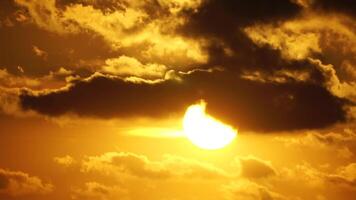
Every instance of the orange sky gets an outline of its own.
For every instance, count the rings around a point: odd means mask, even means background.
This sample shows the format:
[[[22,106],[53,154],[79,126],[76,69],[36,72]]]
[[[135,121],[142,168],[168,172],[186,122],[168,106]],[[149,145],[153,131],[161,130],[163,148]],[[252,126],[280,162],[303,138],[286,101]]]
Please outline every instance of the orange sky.
[[[142,0],[1,0],[0,8],[0,200],[143,200],[217,200],[347,200],[356,195],[356,125],[355,121],[356,85],[356,4],[348,0],[250,0]],[[219,142],[230,131],[237,132],[236,138],[222,148],[210,150],[199,147],[200,141]],[[188,106],[206,104],[206,114],[198,115],[199,119],[190,116],[187,128],[183,123]]]

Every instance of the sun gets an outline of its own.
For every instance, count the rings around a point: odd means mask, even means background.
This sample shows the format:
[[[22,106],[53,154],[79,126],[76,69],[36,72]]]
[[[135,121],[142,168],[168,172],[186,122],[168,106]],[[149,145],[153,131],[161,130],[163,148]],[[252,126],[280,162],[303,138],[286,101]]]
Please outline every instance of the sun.
[[[222,148],[224,147],[233,141],[237,134],[237,130],[230,126],[226,125],[210,116],[205,113],[206,103],[205,101],[200,101],[200,103],[189,106],[187,110],[183,119],[183,129],[185,134],[190,141],[194,144],[201,148],[206,149],[210,149],[210,150]]]

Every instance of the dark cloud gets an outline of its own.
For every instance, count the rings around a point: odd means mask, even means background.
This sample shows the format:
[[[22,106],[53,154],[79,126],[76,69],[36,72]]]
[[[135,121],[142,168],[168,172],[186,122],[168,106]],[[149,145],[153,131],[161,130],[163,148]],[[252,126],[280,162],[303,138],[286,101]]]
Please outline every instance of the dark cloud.
[[[110,78],[103,76],[96,76],[87,81],[79,81],[67,89],[63,90],[35,95],[29,92],[23,93],[20,97],[21,104],[24,109],[31,109],[43,114],[54,116],[62,115],[68,113],[75,113],[82,116],[103,117],[133,117],[137,116],[158,117],[165,117],[175,113],[183,114],[186,108],[200,99],[206,100],[208,104],[207,111],[222,120],[242,129],[265,131],[275,131],[296,129],[317,128],[323,127],[346,119],[346,115],[343,109],[344,101],[331,95],[325,88],[314,84],[306,83],[286,83],[282,84],[262,83],[241,79],[235,74],[228,72],[196,72],[189,75],[185,75],[182,82],[170,80],[155,84],[135,83],[124,81],[118,78]]]
[[[328,11],[326,12],[332,11],[341,13],[349,15],[355,17],[356,15],[356,6],[355,1],[351,0],[315,0],[317,1],[313,1],[312,6],[316,9],[317,9],[324,11]]]
[[[233,1],[227,0],[207,0],[198,11],[188,14],[190,21],[186,28],[194,29],[194,33],[204,34],[218,36],[229,34],[233,34],[238,28],[259,22],[274,21],[278,22],[280,20],[295,16],[302,9],[296,4],[291,1],[285,0],[271,0],[273,1],[255,0],[250,1],[238,0]]]
[[[15,12],[18,8],[13,0],[2,0],[0,3],[0,16],[2,20],[5,17],[9,16]]]
[[[226,122],[242,129],[261,131],[276,131],[315,128],[319,128],[347,120],[344,108],[346,101],[332,95],[325,87],[328,78],[308,60],[292,60],[283,58],[280,50],[265,46],[257,45],[244,33],[243,28],[254,24],[267,22],[277,24],[285,20],[298,16],[302,8],[293,1],[281,0],[266,1],[262,0],[245,1],[209,0],[203,3],[199,9],[194,11],[188,9],[178,14],[184,16],[187,22],[176,30],[171,31],[186,37],[197,39],[205,38],[207,42],[206,49],[209,54],[209,61],[203,67],[220,66],[223,70],[210,73],[200,71],[182,76],[182,81],[168,80],[153,84],[143,83],[138,84],[118,78],[104,76],[95,76],[90,79],[74,82],[69,88],[50,92],[46,91],[36,95],[31,92],[25,92],[20,96],[21,106],[25,109],[34,110],[45,115],[56,116],[72,113],[84,116],[106,118],[116,117],[120,118],[141,116],[154,117],[163,117],[173,114],[183,114],[186,108],[200,99],[206,100],[208,104],[207,111],[213,115]],[[40,30],[34,29],[29,30],[29,24],[12,29],[1,29],[0,34],[11,40],[4,40],[5,47],[0,52],[0,65],[9,66],[9,73],[18,70],[17,66],[22,64],[25,71],[28,64],[32,74],[45,74],[55,66],[61,67],[73,63],[78,63],[84,66],[91,60],[105,60],[105,58],[119,56],[120,52],[113,52],[107,49],[99,38],[91,38],[90,34],[82,33],[69,34],[64,36],[46,34]],[[278,83],[247,80],[241,78],[243,73],[256,71],[271,75],[278,71],[287,71],[295,72],[306,71],[309,76],[307,81],[290,80]],[[124,2],[108,1],[103,2],[95,1],[64,1],[55,1],[60,9],[65,9],[65,6],[78,3],[85,5],[102,6],[110,10],[121,9],[115,6],[128,6]],[[33,54],[33,45],[46,52],[46,60]],[[82,67],[93,71],[99,70],[89,67]],[[31,39],[26,38],[31,31]],[[12,42],[16,36],[17,43]]]
[[[208,76],[196,74],[192,79],[200,87],[205,89],[199,89],[202,93],[201,97],[207,100],[208,104],[207,111],[227,122],[247,129],[271,131],[276,130],[284,130],[310,128],[320,128],[336,122],[345,120],[345,113],[342,108],[343,104],[341,100],[333,96],[324,88],[315,84],[294,82],[278,84],[272,83],[260,83],[238,79],[236,75],[217,75],[209,74]]]
[[[57,92],[36,96],[26,93],[21,96],[22,104],[25,109],[34,109],[41,113],[56,116],[71,112],[86,116],[111,117],[123,117],[144,116],[159,117],[169,113],[180,112],[194,100],[187,85],[172,81],[168,81],[157,84],[137,84],[125,81],[121,79],[114,78],[110,78],[103,76],[97,76],[88,81],[79,81],[67,90],[62,90]]]
[[[209,59],[208,66],[215,65],[219,65],[234,71],[240,71],[246,69],[251,70],[255,69],[267,71],[282,69],[299,69],[307,67],[304,61],[292,61],[283,59],[280,51],[271,48],[267,46],[258,46],[244,33],[243,29],[248,26],[258,23],[265,23],[265,22],[278,24],[278,23],[298,15],[303,8],[291,1],[280,0],[266,1],[261,0],[245,1],[211,0],[204,3],[198,12],[186,14],[188,23],[178,29],[178,32],[188,37],[199,38],[204,38],[211,42],[206,47],[209,54]],[[226,51],[231,51],[230,55]]]

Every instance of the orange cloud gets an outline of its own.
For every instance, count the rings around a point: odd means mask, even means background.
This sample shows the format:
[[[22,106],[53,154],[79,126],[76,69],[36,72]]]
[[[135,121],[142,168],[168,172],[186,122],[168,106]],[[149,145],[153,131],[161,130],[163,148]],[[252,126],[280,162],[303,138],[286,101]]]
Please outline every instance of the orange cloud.
[[[333,65],[330,64],[328,65],[323,64],[320,60],[312,59],[310,59],[312,63],[314,63],[317,68],[322,72],[327,81],[325,83],[327,88],[335,95],[339,97],[344,97],[356,100],[356,82],[341,82],[339,78]]]
[[[52,192],[54,188],[52,184],[47,183],[43,183],[43,181],[37,177],[28,175],[28,174],[23,172],[17,171],[11,171],[3,169],[0,169],[0,193],[6,194],[12,196],[21,196],[31,194],[46,194]]]
[[[60,10],[56,7],[56,0],[15,0],[15,1],[18,5],[26,7],[29,13],[29,14],[34,22],[36,24],[40,27],[46,30],[58,33],[67,33],[76,32],[77,28],[73,25],[69,23],[67,23],[65,19],[63,17]]]
[[[54,161],[60,165],[62,165],[66,167],[70,167],[71,166],[76,162],[74,158],[69,155],[65,155],[67,156],[60,157],[56,157],[55,156]]]
[[[33,48],[33,52],[34,52],[36,56],[41,57],[44,59],[47,59],[48,53],[45,51],[34,45]]]
[[[291,198],[287,198],[282,195],[270,190],[270,189],[262,185],[260,185],[254,182],[246,180],[237,180],[239,181],[235,181],[223,186],[223,190],[225,194],[227,200],[243,199],[244,200],[286,200]]]
[[[127,191],[117,186],[108,186],[95,182],[86,182],[84,188],[73,188],[71,198],[77,200],[103,200],[122,199],[126,199],[122,196],[126,196]]]
[[[274,49],[278,49],[286,59],[303,59],[314,56],[312,55],[316,53],[321,53],[325,51],[325,47],[330,45],[333,40],[344,44],[344,48],[347,48],[348,50],[355,51],[355,35],[351,27],[347,25],[352,20],[341,15],[319,15],[314,13],[306,12],[301,17],[284,22],[276,25],[271,23],[269,24],[260,24],[249,26],[244,29],[245,33],[257,44],[261,46],[268,45]],[[334,34],[342,36],[335,40]]]
[[[264,178],[276,175],[276,172],[270,162],[257,158],[253,156],[248,156],[246,157],[240,157],[236,159],[241,168],[241,175],[242,177],[251,178]]]
[[[165,155],[162,161],[151,161],[146,156],[127,152],[110,152],[99,156],[91,156],[86,158],[83,162],[81,171],[86,173],[91,172],[97,172],[108,175],[129,175],[143,178],[154,179],[164,179],[176,177],[204,178],[208,179],[223,178],[228,176],[222,169],[217,168],[210,164],[187,159],[180,157],[169,155]]]
[[[328,176],[328,180],[334,182],[332,183],[341,184],[345,184],[351,187],[352,188],[356,189],[356,163],[351,163],[349,164],[341,167],[337,170],[336,174]]]
[[[143,64],[135,58],[126,56],[120,56],[119,58],[115,58],[107,59],[105,62],[106,65],[102,68],[104,72],[113,74],[125,77],[126,76],[135,76],[145,78],[163,78],[167,70],[167,67],[163,65],[159,64],[151,63]]]
[[[95,7],[95,2],[91,5],[79,2],[66,5],[64,9],[61,9],[56,6],[57,0],[43,1],[33,1],[15,0],[18,4],[26,8],[29,12],[34,21],[39,27],[53,32],[67,34],[76,34],[82,32],[90,31],[104,38],[108,45],[114,50],[123,50],[129,54],[134,54],[141,59],[145,59],[150,62],[180,66],[205,63],[209,57],[203,49],[204,42],[181,36],[174,31],[179,26],[185,23],[185,18],[177,13],[179,13],[184,10],[196,10],[200,4],[201,0],[187,0],[183,1],[171,0],[161,0],[157,2],[145,1],[127,1],[115,4],[122,9],[114,9],[110,12],[106,12],[100,9]],[[157,9],[168,15],[163,15],[153,16],[152,12],[149,8],[150,4],[154,4]]]

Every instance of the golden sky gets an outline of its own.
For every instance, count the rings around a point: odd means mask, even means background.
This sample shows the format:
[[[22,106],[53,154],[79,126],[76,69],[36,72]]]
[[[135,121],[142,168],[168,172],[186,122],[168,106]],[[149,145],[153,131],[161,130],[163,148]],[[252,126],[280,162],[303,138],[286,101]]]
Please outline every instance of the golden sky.
[[[356,3],[352,0],[111,0],[0,0],[0,200],[248,200],[352,200],[356,195]]]

